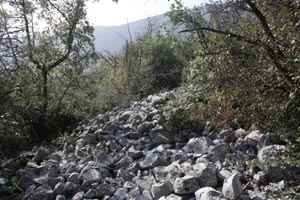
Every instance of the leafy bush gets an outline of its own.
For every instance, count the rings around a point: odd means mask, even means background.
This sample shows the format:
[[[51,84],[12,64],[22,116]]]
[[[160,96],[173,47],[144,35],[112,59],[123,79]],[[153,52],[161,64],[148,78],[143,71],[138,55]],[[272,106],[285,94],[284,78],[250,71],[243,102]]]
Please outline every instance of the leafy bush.
[[[180,135],[183,131],[189,133],[195,133],[200,135],[202,132],[204,128],[204,123],[195,117],[190,111],[191,110],[179,109],[171,115],[167,122],[167,130],[173,135]]]

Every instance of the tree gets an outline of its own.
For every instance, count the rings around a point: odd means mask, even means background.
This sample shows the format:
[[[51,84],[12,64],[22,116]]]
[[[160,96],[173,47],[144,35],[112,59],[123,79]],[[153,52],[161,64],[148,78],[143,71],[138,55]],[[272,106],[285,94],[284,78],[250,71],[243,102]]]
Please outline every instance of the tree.
[[[91,58],[95,57],[93,42],[93,29],[89,24],[86,18],[85,3],[83,0],[63,0],[55,1],[51,0],[39,1],[34,0],[30,1],[24,0],[9,0],[5,1],[1,1],[1,40],[1,75],[6,77],[12,84],[7,86],[0,98],[13,97],[13,103],[12,107],[19,107],[19,113],[27,120],[32,121],[37,120],[40,126],[44,128],[43,132],[49,131],[49,116],[61,108],[61,103],[67,92],[76,82],[76,77],[82,73],[84,68],[90,65]],[[54,84],[60,80],[68,83],[64,91],[57,93],[58,90]],[[23,111],[24,107],[27,111],[36,110],[35,118],[30,117],[25,117]],[[18,103],[18,98],[22,98],[23,106]],[[51,102],[51,112],[49,109]]]

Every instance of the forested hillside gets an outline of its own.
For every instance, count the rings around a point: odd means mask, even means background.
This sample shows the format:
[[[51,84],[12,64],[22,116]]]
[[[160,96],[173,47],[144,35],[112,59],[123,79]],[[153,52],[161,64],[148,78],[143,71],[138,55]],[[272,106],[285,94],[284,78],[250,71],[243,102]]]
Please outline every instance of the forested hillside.
[[[241,170],[245,183],[248,177],[244,173],[251,164],[254,175],[259,168],[268,175],[270,168],[262,168],[255,160],[257,156],[260,162],[268,157],[262,150],[266,145],[280,145],[265,151],[270,151],[276,158],[263,165],[274,166],[294,173],[284,176],[292,188],[287,198],[299,198],[299,173],[289,169],[299,169],[300,129],[300,0],[226,0],[218,1],[192,8],[184,7],[180,0],[176,0],[166,15],[170,20],[163,31],[150,21],[134,40],[131,36],[123,38],[124,45],[119,53],[98,54],[95,50],[93,28],[86,19],[86,5],[84,0],[44,1],[26,0],[5,0],[0,2],[0,154],[4,168],[10,165],[3,161],[37,145],[61,145],[62,136],[72,144],[65,144],[63,156],[68,156],[67,146],[78,153],[76,162],[84,163],[91,161],[82,159],[89,150],[86,144],[95,144],[84,136],[90,133],[97,136],[98,148],[114,145],[114,141],[119,139],[121,153],[116,155],[115,162],[106,169],[108,174],[113,170],[121,170],[114,165],[128,150],[120,139],[122,130],[132,130],[152,139],[143,139],[144,158],[154,146],[148,145],[155,138],[150,130],[163,127],[170,138],[160,137],[158,144],[172,143],[169,148],[182,149],[180,142],[171,140],[177,137],[187,140],[192,137],[203,136],[209,146],[225,145],[227,154],[218,160],[207,159],[215,163],[213,168],[217,170],[218,161],[223,165]],[[175,89],[182,91],[178,94],[168,117],[155,119],[154,115],[164,113],[150,102],[155,102],[155,96],[147,96]],[[116,120],[106,119],[101,124],[115,121],[122,123],[126,120],[126,127],[114,124],[105,132],[94,130],[85,130],[83,125],[79,132],[84,135],[69,134],[79,125],[84,124],[96,116],[106,112]],[[147,116],[144,120],[142,111],[128,110],[139,115],[131,122],[128,115],[121,121],[114,113],[129,105],[138,110],[142,105],[153,119],[149,124]],[[27,186],[20,189],[11,178],[17,169],[11,173],[10,181],[1,181],[0,185],[11,184],[5,192],[10,197],[23,193]],[[254,159],[253,163],[243,162],[243,171],[239,167],[236,151],[241,151]],[[231,134],[237,134],[239,129],[249,130],[260,130],[247,139],[242,134],[231,138]],[[195,188],[186,195],[173,188],[170,193],[180,194],[183,199],[193,198]],[[243,191],[228,196],[225,192],[218,194],[229,199],[236,199]],[[261,185],[269,183],[261,180],[266,177],[260,174],[256,176]],[[152,171],[142,167],[143,176],[148,176]],[[87,193],[82,177],[79,187]],[[194,171],[196,157],[190,157]],[[43,157],[29,167],[41,164]],[[173,32],[176,27],[180,27],[180,35]],[[247,144],[244,150],[236,150],[243,144]],[[105,135],[118,135],[116,140]],[[62,170],[57,175],[70,175]],[[148,122],[139,129],[138,125],[143,122]],[[99,179],[86,183],[88,185],[101,180]],[[272,198],[281,198],[277,192]],[[135,100],[141,104],[136,108]],[[234,162],[227,163],[225,157]],[[106,144],[100,139],[104,136]],[[171,164],[170,160],[162,165]],[[260,147],[260,141],[266,142]],[[136,177],[137,170],[132,169]],[[218,188],[217,182],[212,187]]]

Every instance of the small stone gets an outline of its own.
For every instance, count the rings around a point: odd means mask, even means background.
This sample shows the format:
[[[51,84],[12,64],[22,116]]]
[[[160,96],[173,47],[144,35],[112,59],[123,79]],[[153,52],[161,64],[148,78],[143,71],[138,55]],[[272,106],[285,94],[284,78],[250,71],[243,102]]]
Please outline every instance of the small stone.
[[[55,199],[56,200],[66,200],[66,197],[63,195],[57,195]]]
[[[263,136],[259,130],[255,130],[257,131],[253,131],[246,136],[245,139],[250,145],[256,146],[260,140],[262,136]]]
[[[146,156],[144,160],[140,163],[141,168],[143,169],[147,169],[156,167],[160,166],[164,166],[168,165],[168,163],[160,154],[152,153],[154,154],[150,154]]]
[[[34,160],[38,163],[40,163],[40,162],[44,160],[42,159],[47,159],[47,158],[50,154],[51,153],[50,150],[49,150],[44,147],[39,147],[36,152],[34,156]]]
[[[5,185],[9,182],[8,179],[4,178],[0,178],[0,185]]]
[[[118,188],[114,195],[116,200],[123,200],[128,199],[128,189],[126,188]]]
[[[128,152],[126,152],[128,156],[133,158],[134,159],[138,159],[142,157],[143,156],[143,152],[141,151],[136,150],[134,147],[135,146],[131,146],[127,151]]]
[[[209,122],[207,122],[205,127],[202,133],[202,135],[206,137],[209,136],[210,133],[215,130],[215,127]]]
[[[129,166],[133,161],[133,158],[129,156],[126,156],[124,157],[116,163],[114,168],[117,169],[119,169],[125,167],[125,168]]]
[[[96,182],[100,182],[102,178],[101,174],[98,170],[89,168],[90,167],[87,167],[83,169],[80,174],[81,179],[91,184]]]
[[[234,133],[233,129],[229,128],[231,129],[224,130],[219,133],[218,138],[222,139],[223,140],[227,143],[230,143],[235,141],[235,131]]]
[[[176,178],[174,183],[173,184],[173,188],[175,193],[178,194],[190,194],[198,190],[200,187],[198,183],[198,178],[193,175],[195,174],[190,174],[192,175],[187,175],[181,178]]]
[[[79,191],[81,192],[77,192],[72,198],[72,200],[82,200],[84,196],[84,191]]]
[[[92,199],[96,198],[97,194],[95,190],[94,189],[90,189],[84,194],[84,198],[88,199]]]
[[[91,144],[95,143],[97,138],[96,134],[92,133],[94,134],[90,133],[88,134],[86,134],[84,140],[85,144]]]
[[[196,200],[220,200],[222,195],[222,193],[218,191],[211,187],[204,187],[200,189],[195,192],[195,194]]]
[[[115,193],[116,189],[110,185],[106,183],[99,185],[96,189],[97,194],[97,198],[101,198],[107,195],[110,196],[111,196]]]
[[[225,143],[226,144],[222,143],[224,144],[218,144],[214,146],[211,146],[208,148],[208,152],[209,158],[212,162],[223,161],[224,161],[227,154],[230,150],[230,146],[229,145]]]
[[[165,196],[160,198],[159,200],[182,200],[183,198],[174,194],[172,194],[166,197]]]
[[[218,179],[219,177],[220,182],[222,182],[223,183],[225,179],[231,176],[232,174],[229,170],[225,169],[221,169],[217,174]]]
[[[253,175],[254,180],[255,180],[259,183],[266,183],[267,179],[267,176],[265,172],[261,171],[257,172],[259,173],[254,174],[254,177]]]
[[[80,174],[76,172],[73,172],[72,175],[71,173],[67,179],[67,181],[71,182],[75,184],[79,184],[80,182]]]
[[[152,128],[153,128],[153,126],[152,122],[145,122],[137,126],[137,131],[141,133],[148,131]]]
[[[244,129],[241,128],[237,130],[236,129],[235,134],[236,138],[243,139],[246,137],[247,133]]]
[[[57,183],[54,188],[54,194],[57,195],[62,195],[66,193],[67,189],[66,188],[66,184],[61,182],[59,183]]]

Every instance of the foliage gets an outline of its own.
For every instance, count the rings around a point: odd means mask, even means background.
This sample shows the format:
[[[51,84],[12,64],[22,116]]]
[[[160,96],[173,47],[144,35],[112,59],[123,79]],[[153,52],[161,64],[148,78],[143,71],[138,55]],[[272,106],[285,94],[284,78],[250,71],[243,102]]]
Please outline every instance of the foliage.
[[[191,113],[189,109],[185,110],[186,109],[179,109],[169,117],[171,118],[169,119],[168,120],[167,125],[166,125],[169,132],[173,135],[178,135],[182,134],[183,131],[189,133],[194,133],[201,134],[204,128],[204,123],[200,121],[197,117]]]
[[[201,9],[192,9],[184,8],[179,0],[169,13],[174,24],[184,24],[186,29],[184,32],[189,33],[195,37],[201,36],[199,42],[200,44],[196,53],[196,57],[185,70],[185,81],[196,85],[200,84],[204,89],[205,102],[210,106],[214,100],[215,107],[211,109],[218,112],[220,106],[229,108],[224,110],[225,113],[229,111],[233,113],[237,110],[253,123],[258,122],[265,128],[285,127],[291,129],[299,128],[299,72],[298,68],[299,62],[299,23],[300,19],[299,2],[286,0],[281,2],[276,1],[232,0],[212,3]]]
[[[126,40],[126,43],[123,48],[123,52],[117,55],[110,54],[106,55],[100,55],[102,58],[102,62],[101,70],[102,78],[99,90],[102,94],[99,98],[98,102],[105,106],[107,110],[120,103],[120,102],[133,100],[142,98],[152,93],[158,92],[162,90],[169,89],[179,86],[181,82],[182,70],[188,55],[183,54],[183,49],[189,48],[184,43],[183,39],[175,37],[169,34],[161,34],[161,33],[147,30],[146,34],[141,34],[135,42]]]

